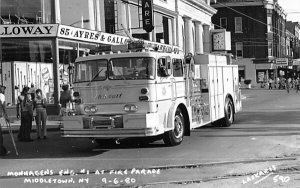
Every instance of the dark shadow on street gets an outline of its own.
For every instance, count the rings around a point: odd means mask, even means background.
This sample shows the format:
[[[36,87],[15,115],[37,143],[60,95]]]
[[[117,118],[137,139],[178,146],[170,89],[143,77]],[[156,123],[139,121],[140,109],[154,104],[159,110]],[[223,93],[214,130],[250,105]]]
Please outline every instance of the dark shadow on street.
[[[21,142],[17,140],[17,135],[18,134],[14,133],[14,137],[19,155],[20,156],[15,156],[15,151],[9,134],[4,134],[5,145],[7,149],[11,151],[10,155],[4,157],[2,158],[9,159],[24,159],[47,158],[70,158],[91,157],[95,156],[100,155],[108,151],[116,149],[128,149],[151,148],[166,147],[162,141],[158,141],[151,139],[141,139],[137,138],[123,139],[118,142],[121,142],[117,145],[115,141],[110,142],[106,141],[98,143],[97,142],[93,143],[91,139],[83,138],[63,138],[60,136],[60,132],[51,132],[46,139],[35,140],[31,142]],[[35,137],[35,132],[31,133],[33,139]]]

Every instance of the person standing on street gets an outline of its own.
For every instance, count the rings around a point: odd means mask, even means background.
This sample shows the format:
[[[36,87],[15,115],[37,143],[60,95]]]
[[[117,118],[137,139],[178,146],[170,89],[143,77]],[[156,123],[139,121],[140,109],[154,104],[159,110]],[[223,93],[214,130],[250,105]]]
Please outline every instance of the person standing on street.
[[[286,79],[285,85],[287,92],[288,94],[290,89],[290,84],[289,79],[290,78]]]
[[[31,98],[31,94],[27,92],[29,92],[29,87],[25,86],[27,87],[24,87],[21,94],[18,98],[17,107],[17,118],[19,119],[21,113],[21,124],[18,136],[19,140],[22,141],[28,142],[33,141],[30,135],[32,127],[33,109],[33,102]]]
[[[295,88],[296,86],[295,90],[296,88],[296,93],[298,93],[299,89],[299,87],[300,81],[298,76],[297,79],[295,81]]]
[[[71,92],[69,88],[69,85],[64,85],[62,86],[63,92],[62,92],[60,97],[61,111],[61,115],[64,116],[65,114],[66,112],[67,114],[67,108],[71,107],[66,105],[71,103],[72,101],[73,103],[73,98],[71,94]]]
[[[41,137],[42,136],[45,140],[47,136],[46,122],[47,118],[46,106],[46,99],[43,95],[41,89],[37,89],[36,92],[36,96],[34,100],[34,107],[33,107],[36,111],[36,117],[37,135],[37,139],[40,139]],[[41,126],[42,124],[42,128]]]
[[[8,119],[6,111],[5,95],[5,91],[6,87],[4,86],[0,86],[0,117],[0,156],[5,156],[9,154],[11,152],[7,150],[3,144],[2,125],[6,125],[6,121],[8,121]]]
[[[273,82],[272,78],[269,78],[269,90],[273,88],[272,87]]]

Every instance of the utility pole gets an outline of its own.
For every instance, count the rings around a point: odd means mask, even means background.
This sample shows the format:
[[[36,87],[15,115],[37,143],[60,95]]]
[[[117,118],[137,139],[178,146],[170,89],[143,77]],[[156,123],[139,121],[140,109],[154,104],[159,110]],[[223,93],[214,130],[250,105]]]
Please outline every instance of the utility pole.
[[[3,85],[3,67],[2,52],[2,40],[0,36],[0,60],[1,66],[0,64],[1,72],[1,85]],[[2,13],[1,11],[1,7],[2,1],[0,0],[0,17]],[[1,26],[3,24],[1,23],[0,23]]]

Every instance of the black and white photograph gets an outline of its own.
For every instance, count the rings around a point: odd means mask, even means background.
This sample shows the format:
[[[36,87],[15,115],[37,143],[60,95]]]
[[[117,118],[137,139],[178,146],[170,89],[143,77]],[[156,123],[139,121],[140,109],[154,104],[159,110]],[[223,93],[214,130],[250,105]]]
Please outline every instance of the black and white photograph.
[[[179,188],[300,188],[300,1],[296,0],[0,0],[0,188]]]

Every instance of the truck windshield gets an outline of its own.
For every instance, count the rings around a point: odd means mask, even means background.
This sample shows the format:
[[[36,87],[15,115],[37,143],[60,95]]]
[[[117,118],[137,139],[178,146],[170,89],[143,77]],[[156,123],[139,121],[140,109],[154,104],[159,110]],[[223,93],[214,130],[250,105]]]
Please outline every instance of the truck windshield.
[[[155,73],[155,59],[151,57],[126,57],[124,58],[115,58],[110,60],[109,65],[109,79],[117,80],[126,79],[154,79]]]
[[[106,80],[107,76],[107,60],[90,60],[88,61],[84,61],[75,63],[75,82],[84,82],[99,81]]]

